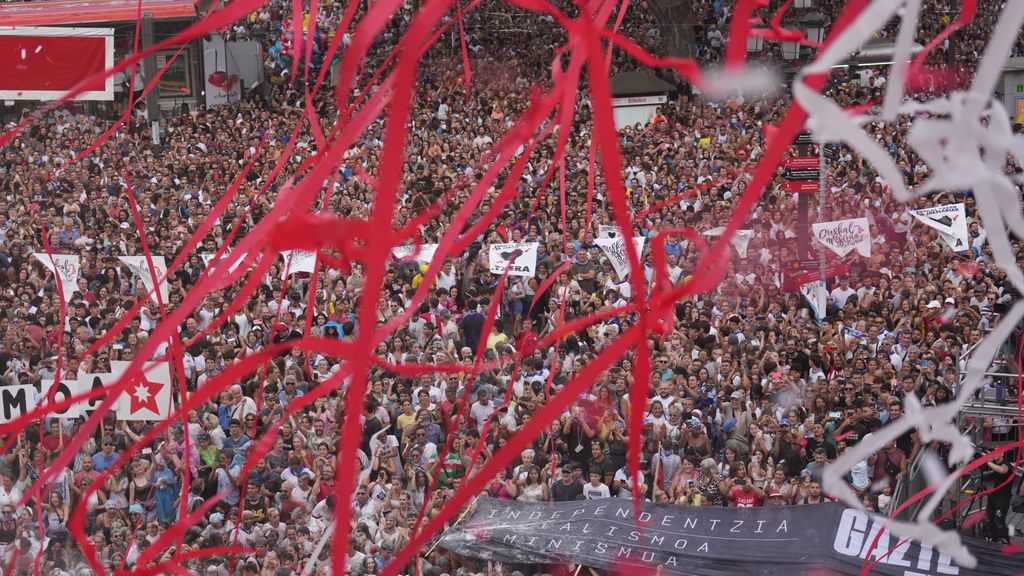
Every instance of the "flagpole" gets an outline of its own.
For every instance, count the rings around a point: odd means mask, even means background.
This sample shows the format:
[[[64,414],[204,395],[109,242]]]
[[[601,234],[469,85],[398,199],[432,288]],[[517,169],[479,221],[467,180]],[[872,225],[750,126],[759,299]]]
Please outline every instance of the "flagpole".
[[[818,222],[823,222],[825,217],[825,203],[826,199],[825,184],[826,159],[825,152],[826,141],[823,137],[818,146],[819,157]],[[819,260],[819,289],[826,290],[825,280],[826,272],[826,266],[825,247],[820,243],[818,244]],[[822,310],[820,313],[823,319],[826,315],[826,310]],[[826,308],[827,306],[827,294],[826,296]]]
[[[447,528],[441,532],[440,537],[429,549],[424,556],[429,556],[438,546],[443,538],[450,529],[455,526],[458,525],[473,508],[480,496],[481,495],[477,495],[461,514],[456,521]]]

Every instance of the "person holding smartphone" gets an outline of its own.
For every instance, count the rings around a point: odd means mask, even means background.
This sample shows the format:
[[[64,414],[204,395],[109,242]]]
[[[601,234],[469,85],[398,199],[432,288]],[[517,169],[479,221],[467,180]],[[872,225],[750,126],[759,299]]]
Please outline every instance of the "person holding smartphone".
[[[1000,453],[986,462],[986,469],[990,474],[993,490],[988,496],[986,510],[986,521],[988,532],[986,539],[990,542],[998,542],[1004,544],[1010,544],[1008,529],[1006,518],[1010,505],[1013,483],[1014,470],[1005,459],[1004,454]]]

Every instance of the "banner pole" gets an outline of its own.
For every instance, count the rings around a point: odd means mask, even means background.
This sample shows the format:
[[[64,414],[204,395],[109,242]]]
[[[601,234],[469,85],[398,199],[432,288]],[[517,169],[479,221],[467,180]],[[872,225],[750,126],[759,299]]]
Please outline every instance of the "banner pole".
[[[448,528],[441,532],[440,536],[437,540],[426,553],[425,556],[429,556],[436,548],[447,532],[454,526],[459,524],[475,505],[480,496],[478,494],[460,515],[455,522],[448,527]]]

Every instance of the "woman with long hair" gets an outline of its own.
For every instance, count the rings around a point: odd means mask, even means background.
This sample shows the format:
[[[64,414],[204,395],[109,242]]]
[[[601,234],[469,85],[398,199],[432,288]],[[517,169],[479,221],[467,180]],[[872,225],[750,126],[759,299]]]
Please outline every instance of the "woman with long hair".
[[[549,500],[548,484],[542,480],[542,476],[540,468],[536,466],[531,466],[527,472],[526,478],[521,486],[517,500],[524,502],[545,502]]]
[[[407,465],[406,470],[406,490],[412,495],[413,504],[420,509],[423,505],[425,497],[427,491],[433,483],[431,476],[427,471],[421,468],[413,469],[411,465]]]
[[[154,511],[156,506],[154,496],[154,485],[152,481],[152,467],[143,460],[137,460],[131,464],[131,477],[128,484],[128,497],[129,505],[136,504],[140,504],[146,512],[145,517],[146,521],[151,520],[155,515]]]
[[[70,514],[70,510],[68,505],[65,501],[62,494],[56,491],[51,491],[47,503],[43,504],[43,524],[48,538],[57,538],[63,535],[67,536],[67,524]]]

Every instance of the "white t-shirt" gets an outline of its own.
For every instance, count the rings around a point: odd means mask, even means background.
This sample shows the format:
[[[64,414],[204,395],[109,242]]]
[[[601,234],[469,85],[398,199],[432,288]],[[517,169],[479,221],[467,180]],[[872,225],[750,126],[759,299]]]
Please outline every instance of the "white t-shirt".
[[[232,408],[231,413],[231,418],[236,418],[244,422],[245,417],[250,414],[257,415],[256,403],[253,399],[244,395],[240,401],[240,404]]]
[[[496,411],[496,408],[491,401],[485,406],[481,405],[478,401],[471,406],[471,415],[475,422],[477,423],[478,431],[482,432],[485,424],[491,414]]]
[[[625,482],[627,487],[628,488],[621,488],[618,493],[618,497],[623,498],[633,498],[632,489],[633,484],[631,475],[627,471],[624,466],[617,471],[614,477],[614,482]],[[639,480],[642,485],[644,482],[644,477],[641,471],[639,474]]]
[[[601,499],[610,497],[610,491],[606,485],[602,483],[595,487],[590,483],[588,483],[584,486],[583,491],[584,495],[587,500]]]
[[[0,505],[16,506],[19,502],[23,495],[25,483],[19,480],[14,482],[10,491],[8,492],[3,485],[0,485]]]
[[[841,286],[838,286],[831,291],[830,295],[838,307],[844,307],[848,299],[857,292],[851,286],[844,290]]]

